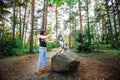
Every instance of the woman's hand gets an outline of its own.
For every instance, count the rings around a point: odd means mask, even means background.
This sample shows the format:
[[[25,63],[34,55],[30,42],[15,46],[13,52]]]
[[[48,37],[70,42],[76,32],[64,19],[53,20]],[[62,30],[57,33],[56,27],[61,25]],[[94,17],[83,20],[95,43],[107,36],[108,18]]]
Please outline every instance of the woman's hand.
[[[51,34],[55,34],[55,32],[51,32]]]

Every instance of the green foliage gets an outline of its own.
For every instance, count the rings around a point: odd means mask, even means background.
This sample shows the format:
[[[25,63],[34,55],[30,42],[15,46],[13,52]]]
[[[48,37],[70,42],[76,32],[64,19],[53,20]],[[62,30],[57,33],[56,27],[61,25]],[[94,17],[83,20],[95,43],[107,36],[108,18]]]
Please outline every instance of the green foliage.
[[[32,47],[35,47],[33,49],[34,53],[35,53],[39,52],[38,48],[39,50],[39,45],[36,44]]]
[[[19,53],[30,54],[29,51],[29,44],[24,44],[22,48],[19,50],[21,52]],[[47,43],[47,49],[48,51],[54,48],[56,48],[56,43]],[[34,47],[33,49],[33,53],[32,54],[40,52],[39,51],[39,45],[38,44],[34,44],[33,48]]]
[[[61,0],[47,0],[48,5],[49,4],[53,4],[56,3],[57,5],[57,7],[59,7],[63,4],[65,3]]]
[[[29,49],[29,44],[27,42],[25,45],[24,43],[22,47],[19,51],[22,53],[26,53],[24,54],[28,53]]]
[[[76,37],[74,42],[76,43],[73,43],[74,47],[77,51],[82,51],[82,44],[81,44],[82,43],[82,37],[81,37],[80,31],[78,30],[76,31]],[[90,44],[87,41],[84,42],[84,46],[83,45],[85,51],[88,52],[88,51],[91,51]],[[75,37],[75,36],[74,36]],[[76,41],[76,42],[75,41]]]
[[[68,5],[71,9],[78,1],[79,0],[66,0],[64,1],[67,3],[67,7]]]
[[[10,56],[15,55],[17,50],[22,47],[22,44],[20,40],[18,39],[20,38],[7,37],[9,36],[5,37],[3,38],[5,39],[1,39],[0,53],[0,56]]]
[[[52,32],[52,27],[51,29],[52,25],[48,25],[46,32],[46,34],[50,34],[48,33]]]
[[[82,51],[82,44],[81,46],[82,40],[81,35],[79,30],[78,29],[76,39],[77,45],[76,43],[76,48],[78,51]],[[84,51],[87,51],[85,52],[91,51],[91,49],[90,44],[86,41],[84,41],[84,45],[83,48],[84,46]]]
[[[47,43],[47,49],[48,51],[53,48],[56,48],[56,43]]]
[[[120,56],[120,48],[116,53],[117,56]]]

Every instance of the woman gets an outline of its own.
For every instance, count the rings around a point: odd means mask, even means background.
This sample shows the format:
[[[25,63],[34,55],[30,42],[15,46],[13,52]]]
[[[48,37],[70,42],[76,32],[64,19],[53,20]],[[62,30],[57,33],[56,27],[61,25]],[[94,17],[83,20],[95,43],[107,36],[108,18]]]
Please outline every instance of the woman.
[[[37,73],[40,74],[42,73],[41,65],[43,64],[44,69],[42,70],[48,70],[47,66],[46,68],[46,61],[47,63],[46,59],[47,61],[47,55],[46,57],[47,52],[46,47],[46,42],[47,40],[54,32],[49,33],[51,34],[45,35],[45,31],[44,30],[40,32],[39,39],[40,48],[39,49],[39,58],[37,66]]]

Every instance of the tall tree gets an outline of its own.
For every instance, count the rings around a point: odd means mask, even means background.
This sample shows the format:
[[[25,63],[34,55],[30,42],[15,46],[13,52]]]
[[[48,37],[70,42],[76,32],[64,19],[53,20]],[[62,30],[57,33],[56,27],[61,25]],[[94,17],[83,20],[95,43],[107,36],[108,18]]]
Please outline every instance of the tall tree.
[[[13,33],[12,34],[14,38],[15,36],[15,31],[16,21],[15,17],[16,19],[15,14],[15,12],[16,2],[17,1],[13,0]]]
[[[115,3],[116,3],[116,9],[117,9],[118,25],[119,27],[118,37],[120,35],[120,9],[119,9],[119,6],[120,6],[120,0],[115,0]],[[119,41],[118,41],[119,42]],[[120,44],[120,43],[119,44]]]
[[[55,24],[56,28],[56,48],[58,46],[57,43],[58,45],[57,34],[58,22],[57,16],[58,12],[57,8],[57,4],[56,2],[56,6],[55,10],[56,16],[55,15],[56,21],[56,26]]]
[[[82,53],[84,50],[84,44],[83,33],[82,20],[81,7],[80,0],[78,0],[78,3],[79,13],[80,25],[80,30],[81,40],[82,44],[81,42],[82,49]]]
[[[19,37],[21,41],[21,24],[22,26],[21,22],[22,24],[21,15],[21,6],[19,6],[19,17],[20,21],[19,26]],[[21,2],[21,0],[20,0],[20,4]]]
[[[47,16],[48,10],[48,6],[47,2],[45,6],[44,17],[44,29],[46,33],[47,21]]]
[[[25,5],[24,18],[23,24],[22,35],[22,42],[23,44],[24,32],[26,20],[26,16],[27,6],[27,1],[26,0]]]
[[[43,15],[42,26],[42,30],[44,30],[44,20],[45,8],[45,0],[42,1],[44,1],[43,4],[44,2],[43,7]]]
[[[111,38],[110,36],[111,42],[112,47],[116,47],[114,45],[114,40],[113,31],[111,23],[110,15],[108,3],[108,0],[104,0],[106,1],[106,7],[108,20],[109,24],[108,22],[109,26],[108,24],[110,34]]]
[[[88,42],[90,46],[91,41],[90,32],[89,19],[89,2],[91,1],[87,0],[86,1],[86,8],[87,16],[87,20],[88,32]]]
[[[32,0],[32,4],[31,2],[32,6],[31,11],[32,11],[31,14],[31,26],[30,39],[30,45],[29,52],[33,52],[33,35],[34,29],[33,31],[34,27],[34,12],[35,4],[35,0]]]
[[[117,7],[117,16],[118,16],[119,30],[120,31],[120,9],[119,9],[119,6],[120,6],[120,0],[115,0],[116,3],[116,7]],[[120,32],[119,32],[120,33]]]
[[[71,27],[72,23],[72,19],[71,21],[72,17],[72,14],[71,5],[72,5],[70,0],[70,28],[69,41],[69,46],[71,49],[71,35],[72,37],[71,32],[71,28],[72,26]]]
[[[48,8],[51,5],[52,5],[50,2],[51,2],[51,0],[48,0],[46,1],[44,0],[44,6],[43,6],[43,23],[42,23],[42,29],[45,30],[46,33],[46,27],[47,27],[47,14],[48,14]],[[49,3],[50,3],[50,4]]]
[[[29,12],[27,14],[27,18],[26,16],[27,20],[26,18],[25,30],[25,36],[24,43],[26,43],[27,34],[28,26],[29,19],[30,15],[30,10],[28,10]],[[28,7],[28,9],[29,9],[29,8]]]
[[[117,49],[118,43],[118,34],[116,24],[117,20],[116,22],[116,16],[115,12],[116,12],[115,8],[115,4],[114,4],[113,0],[111,0],[112,5],[112,9],[113,19],[114,26],[115,34],[115,46]]]

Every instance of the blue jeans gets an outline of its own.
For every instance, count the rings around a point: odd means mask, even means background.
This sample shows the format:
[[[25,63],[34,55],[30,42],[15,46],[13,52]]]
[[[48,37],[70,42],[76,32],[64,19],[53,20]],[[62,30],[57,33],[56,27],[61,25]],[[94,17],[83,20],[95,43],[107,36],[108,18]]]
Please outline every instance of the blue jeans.
[[[46,48],[40,48],[39,51],[39,58],[37,66],[37,70],[40,70],[42,66],[45,67],[46,67],[47,55],[46,56],[47,52]]]

